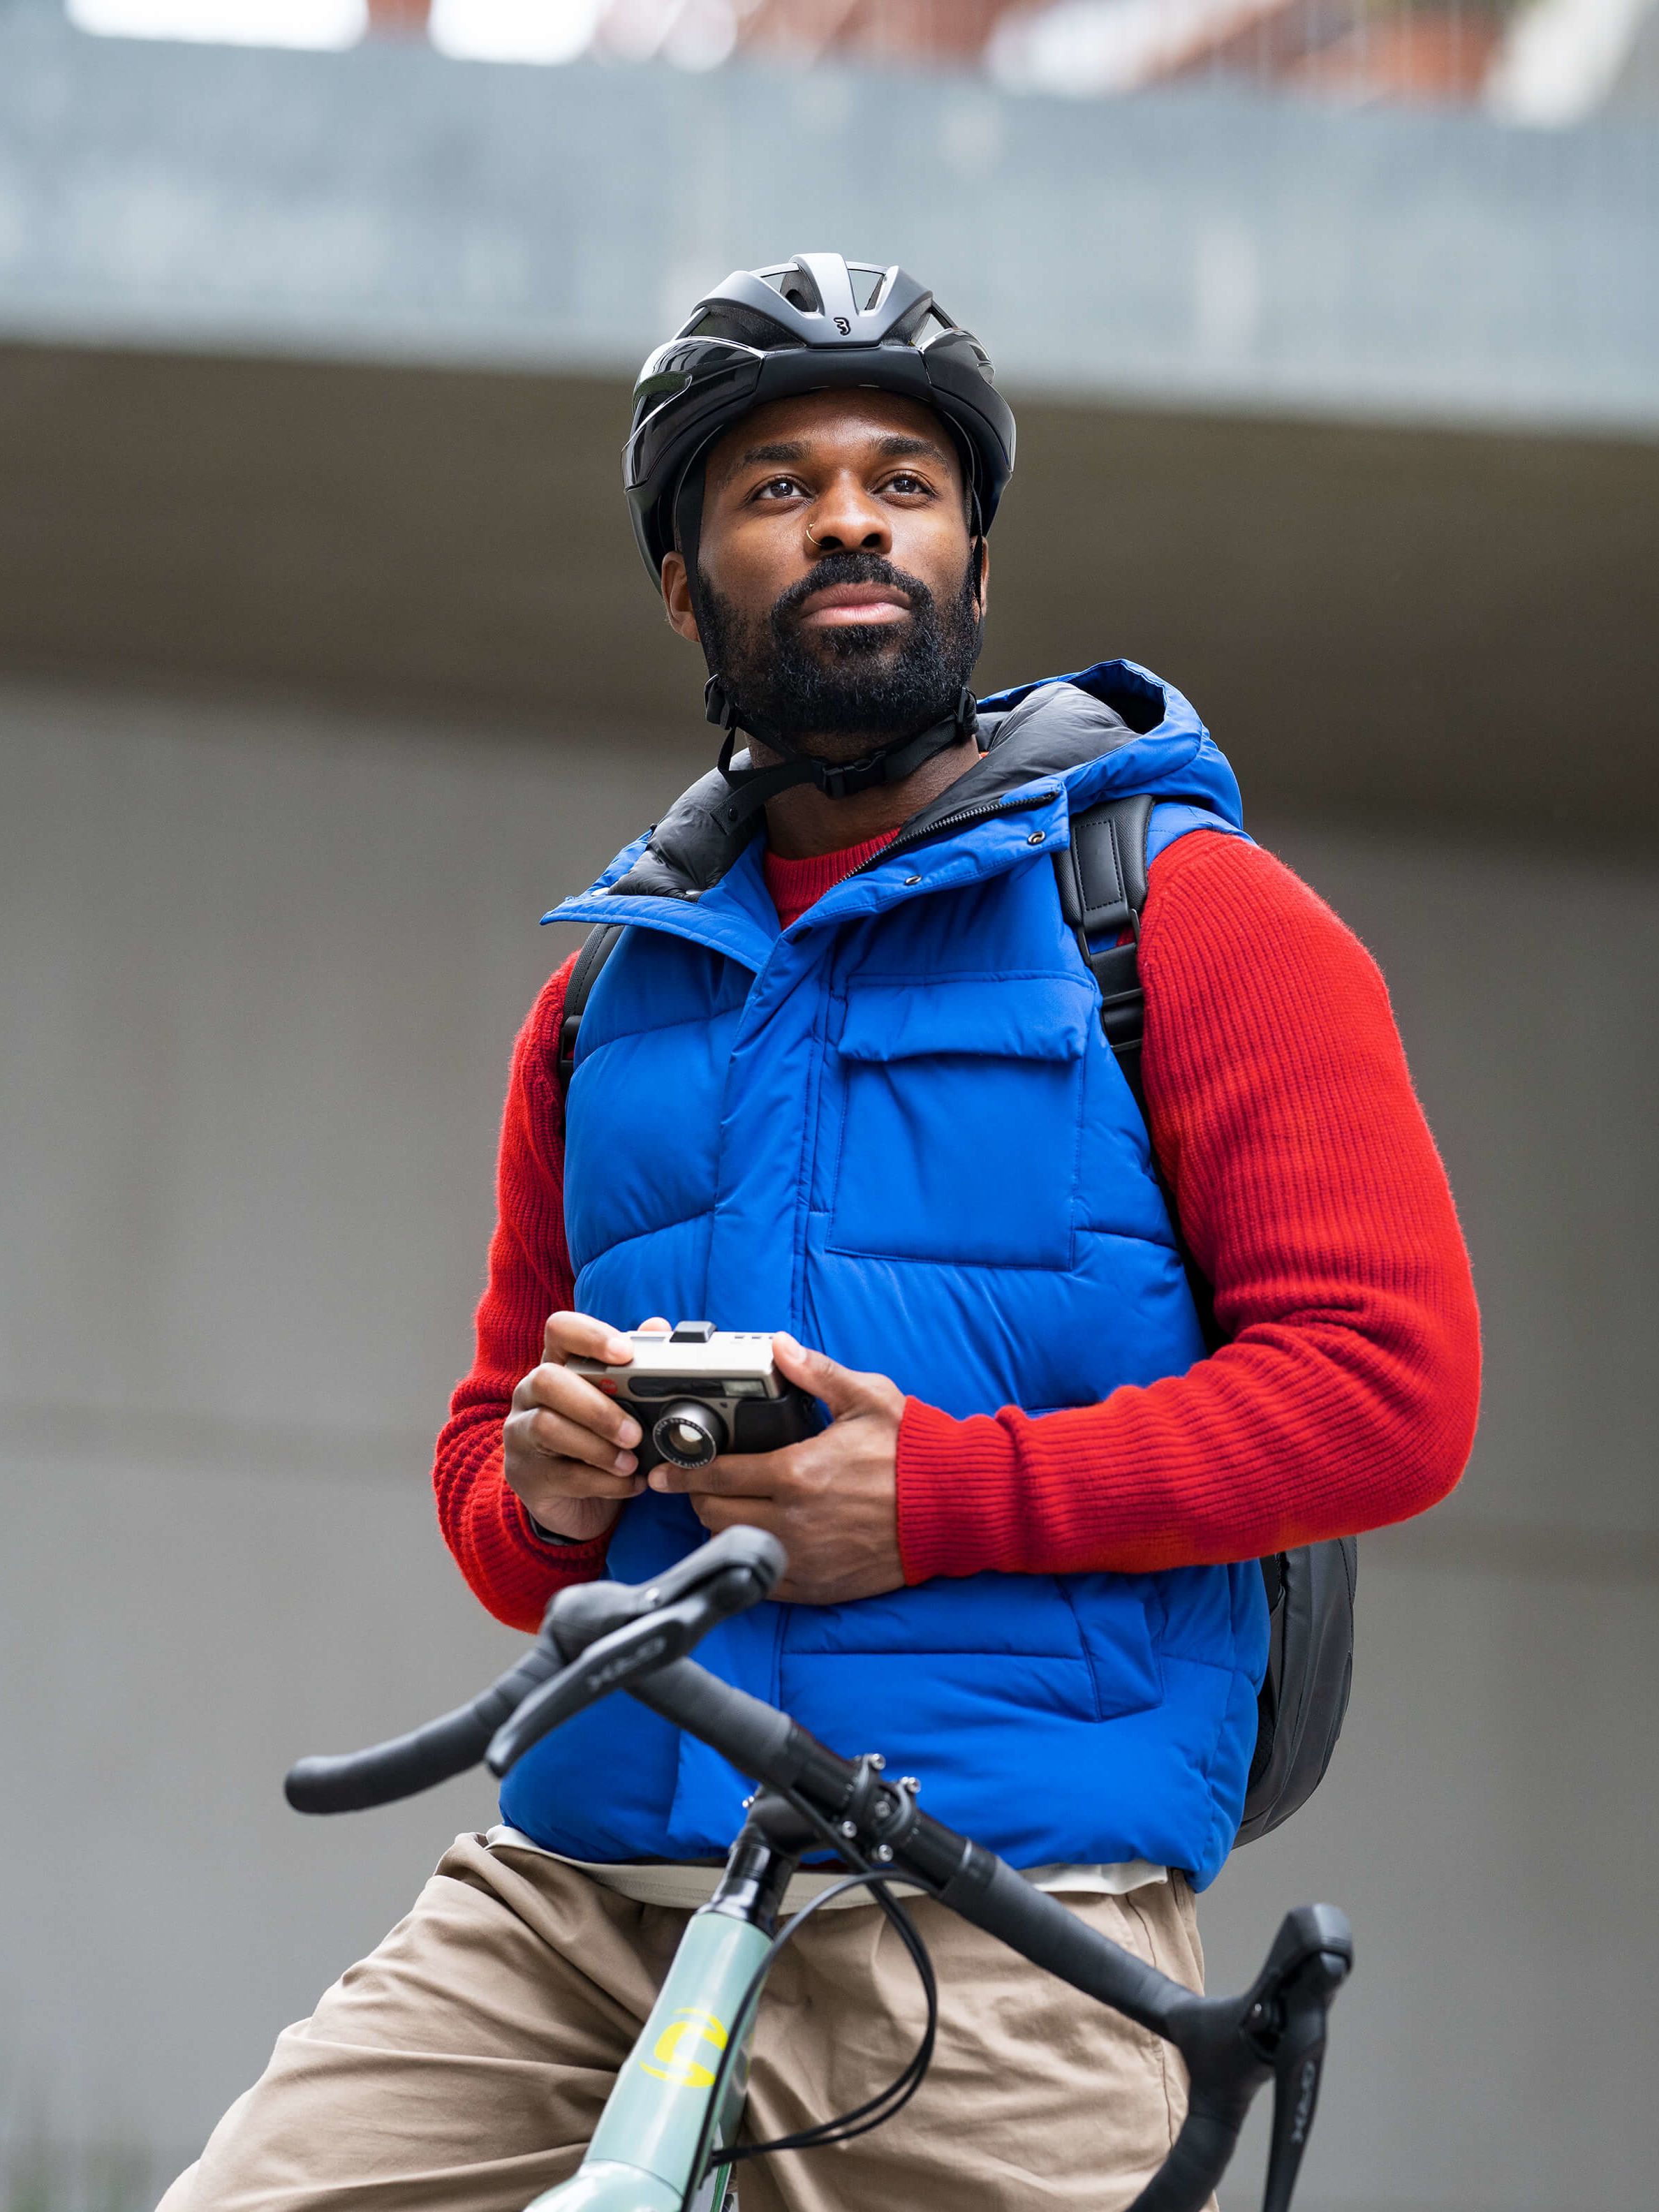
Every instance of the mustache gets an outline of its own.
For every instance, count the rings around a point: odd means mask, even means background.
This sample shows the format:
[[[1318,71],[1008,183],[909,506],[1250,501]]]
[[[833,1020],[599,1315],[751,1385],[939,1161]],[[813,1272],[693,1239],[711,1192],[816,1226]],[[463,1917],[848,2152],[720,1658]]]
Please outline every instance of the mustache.
[[[812,570],[779,596],[771,611],[770,622],[775,631],[783,629],[794,620],[806,600],[819,592],[840,586],[879,584],[898,592],[908,601],[914,617],[924,616],[933,605],[933,595],[924,581],[901,570],[882,556],[860,552],[824,554],[817,559]]]

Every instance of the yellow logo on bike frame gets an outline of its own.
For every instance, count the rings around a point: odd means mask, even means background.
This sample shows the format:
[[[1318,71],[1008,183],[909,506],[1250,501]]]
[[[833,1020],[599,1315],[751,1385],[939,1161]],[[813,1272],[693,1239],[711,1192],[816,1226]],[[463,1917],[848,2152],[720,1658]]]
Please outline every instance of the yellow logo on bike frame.
[[[643,2058],[640,2061],[644,2072],[673,2084],[706,2089],[714,2086],[714,2073],[693,2056],[700,2045],[708,2045],[717,2052],[724,2050],[729,2039],[726,2027],[711,2012],[697,2008],[681,2008],[659,2037],[651,2055],[659,2064]]]

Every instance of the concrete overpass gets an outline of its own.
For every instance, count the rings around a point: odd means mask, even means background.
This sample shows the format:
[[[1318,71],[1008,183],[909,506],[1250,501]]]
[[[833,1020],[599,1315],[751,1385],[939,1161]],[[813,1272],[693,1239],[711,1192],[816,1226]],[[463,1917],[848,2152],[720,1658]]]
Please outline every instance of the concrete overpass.
[[[1627,127],[1525,137],[1468,117],[1352,116],[1207,94],[1084,105],[1006,99],[969,80],[471,69],[396,44],[326,58],[78,41],[42,4],[0,9],[0,1120],[4,1131],[0,1588],[8,1938],[0,1949],[0,2197],[58,2212],[141,2212],[290,2017],[399,1911],[449,1828],[490,1817],[480,1787],[351,1826],[296,1823],[275,1793],[294,1753],[384,1732],[446,1702],[512,1649],[467,1599],[432,1533],[425,1459],[467,1338],[489,1217],[492,1137],[512,1031],[554,957],[534,919],[702,764],[694,672],[653,617],[617,498],[627,372],[708,276],[818,240],[908,260],[988,337],[1021,404],[1022,464],[999,534],[992,682],[1127,649],[1181,681],[1239,763],[1258,831],[1332,898],[1381,956],[1474,1249],[1488,1334],[1487,1415],[1465,1489],[1427,1522],[1366,1540],[1356,1705],[1332,1779],[1299,1821],[1228,1869],[1207,1914],[1216,1978],[1241,1974],[1287,1897],[1335,1894],[1362,1932],[1306,2194],[1308,2212],[1644,2212],[1655,2164],[1650,2025],[1659,1939],[1642,1841],[1653,1827],[1659,1195],[1652,1141],[1659,909],[1653,611],[1659,414],[1654,139]]]
[[[1021,407],[1023,454],[1004,522],[986,677],[996,683],[1120,647],[1176,665],[1267,802],[1518,829],[1542,817],[1603,842],[1652,836],[1659,785],[1645,770],[1656,662],[1648,607],[1659,558],[1659,137],[1644,123],[1553,134],[1504,131],[1471,114],[1341,112],[1203,91],[1108,103],[1012,99],[969,78],[465,65],[398,40],[330,56],[146,45],[80,38],[41,0],[0,15],[0,657],[15,667],[293,688],[533,720],[555,707],[662,724],[684,714],[687,671],[647,619],[616,495],[628,375],[703,284],[731,266],[828,235],[925,272],[951,310],[984,332]]]

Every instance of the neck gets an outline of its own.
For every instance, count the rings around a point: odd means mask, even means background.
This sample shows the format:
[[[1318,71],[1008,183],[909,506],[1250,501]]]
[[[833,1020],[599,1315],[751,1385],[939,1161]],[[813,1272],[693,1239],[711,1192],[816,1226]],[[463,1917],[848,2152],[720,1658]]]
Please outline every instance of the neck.
[[[765,812],[769,848],[781,859],[805,859],[831,853],[896,830],[972,768],[981,757],[976,744],[969,738],[936,754],[905,779],[834,800],[811,783],[793,787],[768,801]],[[750,757],[757,766],[770,765],[781,757],[757,742],[750,743]],[[819,750],[814,739],[803,738],[801,750],[811,752]]]

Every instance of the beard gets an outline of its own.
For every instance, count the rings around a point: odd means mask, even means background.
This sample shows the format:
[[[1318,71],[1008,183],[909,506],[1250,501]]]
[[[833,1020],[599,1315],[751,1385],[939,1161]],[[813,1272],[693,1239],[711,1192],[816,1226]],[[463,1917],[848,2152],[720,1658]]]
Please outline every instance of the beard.
[[[829,759],[850,758],[872,740],[880,744],[909,736],[953,714],[980,652],[981,623],[977,599],[978,555],[970,557],[957,592],[941,604],[925,583],[872,553],[829,553],[759,617],[748,617],[698,573],[697,615],[708,662],[731,695],[787,738],[813,738],[811,750]],[[799,609],[810,596],[831,586],[884,584],[903,592],[912,609],[907,623],[840,625],[811,638],[799,627]]]

